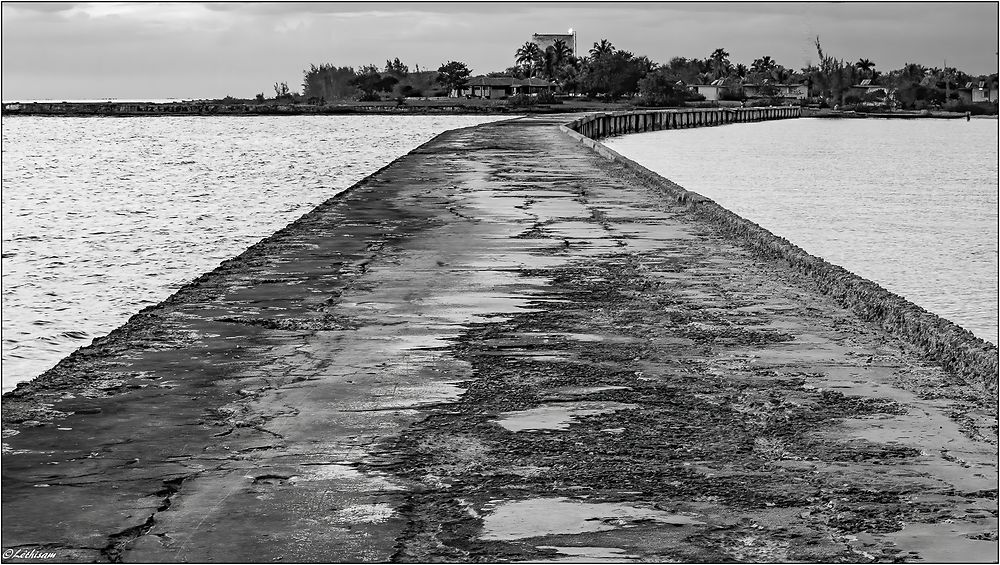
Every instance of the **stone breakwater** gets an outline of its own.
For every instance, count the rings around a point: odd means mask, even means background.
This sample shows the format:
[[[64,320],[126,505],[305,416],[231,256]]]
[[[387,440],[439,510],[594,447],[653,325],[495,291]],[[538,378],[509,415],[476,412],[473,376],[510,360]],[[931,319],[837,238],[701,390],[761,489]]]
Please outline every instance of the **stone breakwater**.
[[[499,105],[472,105],[442,101],[405,103],[355,104],[268,104],[197,102],[113,102],[46,102],[4,103],[0,109],[5,116],[118,116],[122,117],[137,116],[231,116],[252,115],[330,115],[353,114],[456,114],[517,113],[525,110]]]
[[[942,365],[983,388],[985,393],[996,397],[998,389],[998,348],[961,327],[841,267],[814,256],[788,241],[722,207],[709,198],[686,189],[599,143],[596,138],[666,129],[706,126],[798,117],[801,109],[795,107],[753,109],[632,112],[592,115],[572,121],[562,127],[563,131],[608,159],[622,164],[631,171],[636,179],[663,190],[670,197],[689,206],[694,214],[719,226],[763,257],[781,259],[816,280],[824,292],[834,297],[838,303],[854,311],[864,319],[877,324],[911,344]]]
[[[4,562],[535,562],[539,561],[734,562],[987,562],[997,555],[997,422],[995,401],[880,327],[839,304],[812,278],[784,261],[762,255],[621,163],[600,157],[558,127],[579,115],[511,120],[446,132],[338,195],[31,381],[3,396],[2,535]]]

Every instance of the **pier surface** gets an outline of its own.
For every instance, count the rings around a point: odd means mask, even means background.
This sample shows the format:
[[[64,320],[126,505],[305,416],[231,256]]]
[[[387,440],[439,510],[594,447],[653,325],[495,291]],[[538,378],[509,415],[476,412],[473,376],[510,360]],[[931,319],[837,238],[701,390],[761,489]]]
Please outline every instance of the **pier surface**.
[[[762,259],[649,184],[558,130],[567,117],[537,117],[448,132],[406,156],[69,358],[41,378],[3,396],[3,561],[239,562],[556,561],[995,561],[997,553],[997,406],[980,384],[960,379],[827,297],[814,281],[780,261]]]

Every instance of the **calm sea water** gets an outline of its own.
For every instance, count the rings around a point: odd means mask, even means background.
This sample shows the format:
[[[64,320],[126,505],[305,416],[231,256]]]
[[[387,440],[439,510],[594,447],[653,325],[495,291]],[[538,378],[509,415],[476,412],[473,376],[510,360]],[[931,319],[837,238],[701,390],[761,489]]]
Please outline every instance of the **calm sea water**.
[[[284,226],[322,202],[442,131],[497,119],[471,116],[285,116],[281,117],[160,117],[104,118],[6,117],[2,123],[2,378],[4,392],[46,370],[70,352],[117,327],[142,308],[161,301],[185,283]]]
[[[698,192],[810,252],[872,281],[996,344],[998,338],[998,122],[994,120],[856,120],[799,119],[630,135],[605,141],[609,147],[690,190]]]

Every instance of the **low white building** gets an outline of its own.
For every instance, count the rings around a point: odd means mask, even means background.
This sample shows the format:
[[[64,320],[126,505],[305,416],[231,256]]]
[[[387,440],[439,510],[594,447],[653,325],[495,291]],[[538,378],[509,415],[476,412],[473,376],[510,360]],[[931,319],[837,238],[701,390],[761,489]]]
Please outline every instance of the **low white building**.
[[[504,98],[519,94],[532,95],[544,92],[553,92],[557,86],[553,83],[537,78],[520,79],[512,77],[493,77],[480,76],[470,78],[462,89],[451,91],[451,97],[464,97],[490,99],[497,99]]]
[[[710,101],[715,101],[720,100],[723,94],[731,89],[726,85],[724,79],[718,79],[708,84],[699,84],[689,85],[689,88],[693,91],[705,97],[705,100]]]
[[[997,102],[997,95],[998,93],[996,84],[991,86],[985,81],[981,81],[977,82],[969,82],[966,86],[971,92],[971,103],[990,102]]]

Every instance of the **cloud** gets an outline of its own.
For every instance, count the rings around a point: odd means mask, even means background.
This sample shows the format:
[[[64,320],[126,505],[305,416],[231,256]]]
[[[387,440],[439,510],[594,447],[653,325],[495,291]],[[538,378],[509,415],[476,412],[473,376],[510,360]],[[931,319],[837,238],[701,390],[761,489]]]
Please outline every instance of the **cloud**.
[[[78,3],[70,2],[7,2],[3,5],[5,9],[9,9],[13,11],[34,12],[48,14],[65,11],[72,9]]]
[[[794,69],[817,59],[813,39],[819,34],[825,50],[835,57],[853,60],[867,56],[885,71],[911,61],[940,66],[946,56],[949,64],[977,74],[996,72],[997,5],[993,3],[878,3],[746,2],[724,3],[433,2],[363,3],[283,2],[239,3],[3,3],[2,51],[4,95],[29,98],[122,96],[159,98],[173,93],[184,96],[253,95],[277,81],[296,85],[311,62],[355,67],[398,57],[411,67],[434,68],[450,59],[464,61],[479,74],[513,65],[514,51],[534,33],[577,29],[581,53],[604,37],[619,47],[664,63],[674,56],[707,57],[714,48],[725,47],[734,61],[748,63],[765,54]]]

